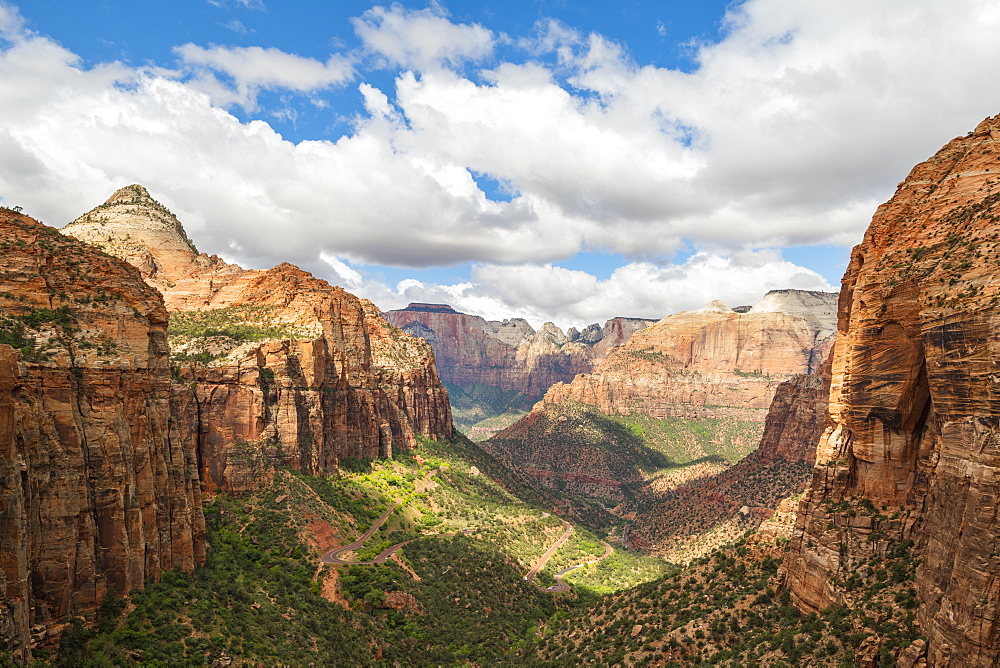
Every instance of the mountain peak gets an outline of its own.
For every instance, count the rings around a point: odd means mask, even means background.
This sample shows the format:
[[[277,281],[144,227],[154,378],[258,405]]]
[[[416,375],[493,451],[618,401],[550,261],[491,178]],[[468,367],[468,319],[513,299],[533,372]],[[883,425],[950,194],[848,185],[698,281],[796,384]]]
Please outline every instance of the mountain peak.
[[[157,206],[163,206],[154,200],[148,191],[144,186],[137,184],[131,184],[115,191],[104,204],[109,205],[122,203],[129,204],[151,204]]]
[[[64,227],[63,233],[99,247],[104,251],[136,266],[148,277],[164,266],[190,262],[198,256],[198,250],[187,235],[181,223],[171,211],[153,198],[143,185],[133,184],[116,190],[106,201]]]

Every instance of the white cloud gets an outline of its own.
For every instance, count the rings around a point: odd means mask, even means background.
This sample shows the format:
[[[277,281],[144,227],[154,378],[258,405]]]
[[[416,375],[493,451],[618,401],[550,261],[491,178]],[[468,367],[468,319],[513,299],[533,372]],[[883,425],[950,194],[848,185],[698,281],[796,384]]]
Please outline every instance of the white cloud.
[[[732,9],[724,40],[697,47],[698,68],[688,73],[633,63],[619,44],[550,21],[530,40],[509,43],[515,55],[498,63],[494,46],[505,38],[481,26],[452,23],[441,9],[372,8],[354,24],[367,49],[402,67],[392,88],[378,89],[352,68],[354,54],[335,55],[325,62],[273,49],[183,45],[177,53],[196,74],[111,63],[87,69],[78,56],[45,37],[25,31],[19,12],[0,3],[0,27],[9,43],[0,45],[0,197],[53,224],[63,225],[127,183],[141,182],[182,218],[200,247],[254,267],[289,261],[325,271],[355,285],[364,263],[420,267],[476,262],[482,265],[468,284],[384,289],[387,300],[427,290],[480,310],[510,308],[542,318],[600,320],[562,288],[571,286],[591,303],[651,316],[700,305],[715,296],[739,302],[739,286],[815,286],[816,277],[776,258],[741,252],[790,244],[853,244],[876,208],[913,164],[1000,107],[1000,87],[985,85],[1000,68],[1000,5],[969,0],[941,4],[895,1],[816,4],[787,0],[748,0]],[[287,142],[262,120],[242,123],[223,107],[250,104],[263,88],[306,95],[354,79],[365,107],[349,134],[334,141]],[[606,281],[551,266],[581,250],[621,253],[633,260]],[[490,176],[511,188],[511,202],[491,201],[477,184],[473,174]],[[662,261],[686,245],[704,251],[679,269]],[[294,106],[283,103],[259,116],[289,115]],[[485,62],[490,69],[467,76],[466,65]],[[559,65],[544,62],[555,52]]]
[[[266,11],[266,7],[263,0],[208,0],[209,4],[217,7],[224,8],[231,4],[238,5],[249,10],[262,11]]]
[[[363,285],[363,277],[359,272],[353,269],[344,262],[335,256],[327,253],[320,253],[320,259],[330,266],[335,276],[333,282],[349,289],[357,289]]]
[[[809,290],[833,291],[837,289],[815,272],[787,261],[775,249],[726,255],[704,252],[696,253],[681,264],[656,265],[645,262],[630,263],[617,269],[604,281],[586,272],[567,269],[549,264],[512,266],[482,265],[474,267],[471,281],[447,285],[429,284],[410,279],[400,282],[393,290],[377,282],[356,283],[353,288],[386,309],[403,307],[410,302],[448,302],[460,311],[481,315],[489,319],[524,317],[537,328],[545,321],[553,321],[564,329],[573,326],[580,328],[595,321],[602,324],[611,317],[621,316],[657,319],[678,311],[697,309],[717,298],[732,306],[753,304],[770,290],[791,288]]]
[[[494,37],[491,31],[477,24],[453,24],[440,4],[434,3],[424,10],[409,10],[395,3],[389,8],[378,6],[372,8],[354,20],[355,31],[370,51],[378,54],[392,64],[405,68],[420,70],[432,70],[447,64],[456,66],[468,61],[479,61],[492,54]]]
[[[308,92],[342,84],[350,80],[354,74],[353,66],[346,57],[334,54],[324,62],[287,53],[275,48],[211,46],[207,48],[188,43],[174,48],[183,63],[197,71],[203,89],[211,94],[216,103],[224,105],[236,103],[250,109],[256,109],[255,98],[257,91],[264,89],[284,89],[302,92]],[[224,86],[215,76],[216,72],[233,79],[233,87]]]
[[[22,17],[16,7],[0,4],[0,37],[7,39],[16,39],[20,37],[24,30],[24,22]]]

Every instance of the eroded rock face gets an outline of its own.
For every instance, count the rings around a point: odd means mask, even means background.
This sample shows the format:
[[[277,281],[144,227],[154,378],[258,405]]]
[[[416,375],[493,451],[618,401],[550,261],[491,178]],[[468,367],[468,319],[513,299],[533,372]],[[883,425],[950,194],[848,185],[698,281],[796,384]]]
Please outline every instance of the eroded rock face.
[[[314,475],[334,468],[341,459],[390,456],[394,448],[412,448],[418,435],[441,439],[451,434],[451,415],[446,392],[437,375],[430,346],[388,325],[374,306],[285,262],[270,270],[246,270],[194,251],[179,222],[139,185],[120,189],[105,203],[64,228],[64,232],[95,245],[134,264],[149,284],[160,290],[171,314],[171,344],[183,381],[194,386],[203,478],[207,490],[243,491],[266,479],[275,462]]]
[[[764,431],[756,455],[767,461],[778,459],[815,464],[816,447],[827,425],[832,369],[832,354],[816,373],[799,375],[779,385],[767,414]]]
[[[538,400],[553,383],[571,381],[576,374],[589,372],[611,347],[621,345],[635,332],[654,322],[636,318],[616,318],[609,320],[603,328],[595,324],[586,328],[582,334],[573,330],[569,336],[551,323],[546,323],[537,333],[523,318],[489,322],[480,317],[461,313],[446,305],[434,304],[410,304],[407,308],[386,312],[385,317],[390,323],[412,335],[424,338],[433,346],[439,371],[443,380],[463,388],[481,384],[521,393],[531,401]]]
[[[160,297],[132,267],[10,210],[0,210],[0,405],[0,597],[5,602],[0,650],[10,650],[18,661],[29,661],[32,643],[50,643],[71,614],[91,620],[112,587],[120,596],[142,587],[146,578],[158,579],[163,570],[175,568],[190,571],[205,558],[204,528],[195,433],[176,419],[172,407],[193,400],[186,388],[172,386],[166,335],[167,315]]]
[[[632,414],[641,413],[655,417],[678,416],[685,417],[727,415],[735,411],[755,410],[762,421],[780,383],[796,375],[813,373],[826,356],[835,338],[835,294],[784,289],[772,292],[746,313],[736,313],[717,300],[700,310],[675,314],[633,334],[626,344],[609,352],[607,359],[589,374],[575,378],[571,383],[554,385],[544,396],[544,403],[558,403],[568,400],[595,405],[604,413]]]
[[[800,508],[792,551],[785,561],[793,600],[802,610],[820,610],[834,603],[852,604],[855,594],[836,584],[861,563],[894,545],[909,546],[915,567],[914,584],[919,602],[917,620],[927,641],[927,665],[995,666],[1000,647],[1000,558],[997,504],[1000,488],[1000,196],[1000,116],[985,121],[968,136],[954,139],[932,158],[914,168],[891,200],[877,210],[862,244],[855,248],[843,283],[839,311],[839,336],[834,355],[830,411],[832,422],[822,438],[810,490]]]

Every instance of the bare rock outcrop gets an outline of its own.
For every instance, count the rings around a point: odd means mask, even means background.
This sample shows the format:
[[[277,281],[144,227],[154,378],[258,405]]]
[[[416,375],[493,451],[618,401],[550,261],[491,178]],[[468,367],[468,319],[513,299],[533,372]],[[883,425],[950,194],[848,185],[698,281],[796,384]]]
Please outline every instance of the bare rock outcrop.
[[[142,186],[132,185],[117,191],[109,200],[65,227],[63,231],[136,265],[147,282],[160,291],[171,314],[170,343],[182,380],[193,385],[201,455],[201,476],[207,490],[243,491],[268,478],[266,473],[276,462],[312,475],[333,469],[341,459],[389,456],[395,448],[412,448],[418,435],[439,438],[451,435],[451,415],[446,392],[437,375],[430,345],[389,325],[373,305],[286,262],[270,270],[246,270],[215,257],[197,253],[174,215],[153,200]]]
[[[461,313],[446,305],[413,303],[404,309],[385,312],[385,317],[392,324],[411,334],[425,339],[433,346],[439,371],[443,380],[463,388],[478,384],[488,385],[506,391],[522,393],[529,401],[536,401],[554,383],[571,381],[577,374],[589,372],[597,362],[604,358],[612,347],[622,345],[636,331],[650,325],[653,321],[636,318],[613,318],[602,327],[594,323],[581,333],[572,328],[568,335],[551,323],[547,323],[537,332],[524,320],[518,318],[500,321],[488,321],[478,316]]]
[[[764,431],[756,455],[767,461],[778,459],[803,462],[811,465],[815,463],[816,447],[827,425],[832,369],[832,354],[814,374],[799,375],[779,385],[767,414]]]
[[[831,361],[829,358],[815,373],[798,375],[780,384],[768,410],[763,433],[758,448],[734,465],[718,473],[694,479],[663,494],[650,494],[641,507],[631,531],[632,539],[675,562],[685,562],[708,553],[722,543],[736,538],[748,529],[772,517],[788,497],[801,493],[808,483],[817,445],[826,427],[831,379]],[[770,523],[763,533],[772,540],[783,532],[791,533],[792,521]],[[691,540],[692,536],[707,535],[714,533],[719,540]]]
[[[588,374],[577,377],[571,383],[552,386],[544,397],[545,404],[570,400],[595,405],[604,413],[629,415],[637,412],[655,417],[678,416],[686,417],[722,415],[750,409],[762,420],[780,383],[796,375],[813,373],[826,356],[835,338],[835,294],[783,289],[772,292],[746,313],[734,312],[718,300],[697,311],[676,313],[633,334],[625,345],[611,350],[606,360]]]
[[[31,646],[51,645],[71,614],[92,621],[109,590],[123,596],[172,568],[190,571],[204,559],[205,541],[195,432],[178,419],[173,407],[193,400],[188,389],[172,385],[166,334],[167,315],[161,298],[131,266],[11,210],[0,210],[0,425],[0,598],[5,604],[0,612],[0,651],[11,651],[16,661],[29,662]]]
[[[1000,116],[987,119],[967,136],[954,139],[930,159],[914,168],[890,201],[878,208],[861,244],[855,248],[843,284],[839,308],[839,333],[832,364],[831,423],[821,439],[810,489],[800,506],[793,546],[785,565],[793,601],[804,611],[817,611],[833,604],[852,605],[859,594],[843,584],[857,568],[891,549],[906,553],[917,598],[917,622],[926,641],[927,666],[995,666],[1000,652],[1000,527],[996,505],[1000,494],[1000,339],[1000,126]]]

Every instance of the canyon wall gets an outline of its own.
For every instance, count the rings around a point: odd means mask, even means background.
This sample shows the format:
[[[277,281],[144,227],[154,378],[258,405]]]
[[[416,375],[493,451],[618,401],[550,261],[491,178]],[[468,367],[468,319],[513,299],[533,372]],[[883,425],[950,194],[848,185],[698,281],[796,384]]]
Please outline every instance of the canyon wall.
[[[523,318],[489,322],[481,317],[461,313],[446,305],[436,304],[410,304],[407,308],[385,312],[385,318],[392,324],[415,336],[423,338],[433,346],[441,379],[463,388],[478,384],[488,385],[506,391],[522,393],[528,402],[538,400],[553,383],[571,381],[577,374],[589,372],[607,353],[610,348],[621,345],[635,332],[655,322],[638,318],[612,318],[602,327],[594,323],[580,332],[572,328],[566,333],[549,322],[536,332]]]
[[[792,549],[784,564],[793,600],[803,611],[820,611],[833,604],[855,605],[861,594],[844,583],[866,563],[874,563],[890,549],[906,554],[918,603],[916,619],[925,638],[926,665],[994,666],[1000,651],[1000,523],[997,502],[1000,494],[1000,116],[986,120],[967,136],[954,139],[929,160],[915,167],[890,201],[878,208],[862,243],[855,248],[843,284],[839,307],[839,334],[833,358],[830,424],[820,441],[811,486],[800,507]]]
[[[451,415],[446,392],[437,375],[430,346],[389,325],[373,305],[286,263],[269,270],[246,270],[215,257],[197,253],[178,220],[139,185],[118,190],[108,201],[63,228],[65,233],[91,243],[137,267],[146,281],[161,292],[171,317],[170,347],[180,380],[193,387],[201,456],[201,479],[208,491],[218,488],[240,492],[256,484],[275,463],[314,475],[335,468],[341,459],[390,456],[395,448],[412,448],[418,435],[441,439],[451,434]]]
[[[193,399],[189,389],[172,385],[166,334],[167,315],[160,296],[129,266],[12,210],[0,210],[0,439],[0,600],[0,650],[12,651],[16,660],[27,662],[31,646],[58,632],[70,615],[92,620],[109,590],[124,596],[167,569],[191,570],[204,559],[205,543],[195,431],[177,419],[173,407],[189,405]]]
[[[829,364],[823,364],[835,340],[836,294],[778,289],[767,294],[756,306],[734,310],[717,301],[700,310],[675,314],[634,333],[624,345],[612,349],[591,373],[578,375],[571,383],[556,383],[523,419],[487,440],[482,446],[508,465],[536,479],[539,485],[582,499],[598,500],[618,516],[634,520],[629,544],[682,562],[704,554],[768,516],[780,499],[802,490],[808,478],[816,443],[825,426],[829,384]]]
[[[714,474],[696,478],[659,494],[651,493],[643,500],[630,531],[632,545],[660,555],[675,563],[686,562],[706,554],[724,543],[737,540],[749,529],[772,516],[782,500],[803,491],[810,479],[817,444],[827,425],[827,410],[830,394],[832,357],[813,373],[797,375],[779,385],[767,413],[763,433],[757,449],[735,464]],[[691,541],[691,537],[700,534],[711,538]]]
[[[594,405],[607,414],[643,414],[658,418],[669,416],[704,417],[739,414],[762,421],[780,383],[796,375],[814,373],[828,353],[835,337],[836,294],[793,290],[775,290],[746,312],[735,312],[717,300],[699,310],[674,314],[632,335],[625,345],[611,350],[606,359],[590,373],[550,388],[542,401],[550,405],[568,400]]]
[[[109,592],[125,595],[173,567],[189,571],[204,560],[206,545],[201,495],[220,489],[239,493],[267,481],[277,464],[315,475],[332,470],[345,458],[372,458],[415,445],[417,436],[449,437],[452,424],[447,394],[436,374],[430,345],[387,324],[374,306],[285,263],[267,271],[248,271],[196,252],[177,220],[138,186],[129,186],[67,228],[69,237],[12,210],[0,209],[0,483],[0,650],[11,651],[18,662],[30,661],[32,647],[51,646],[73,616],[92,622]]]

